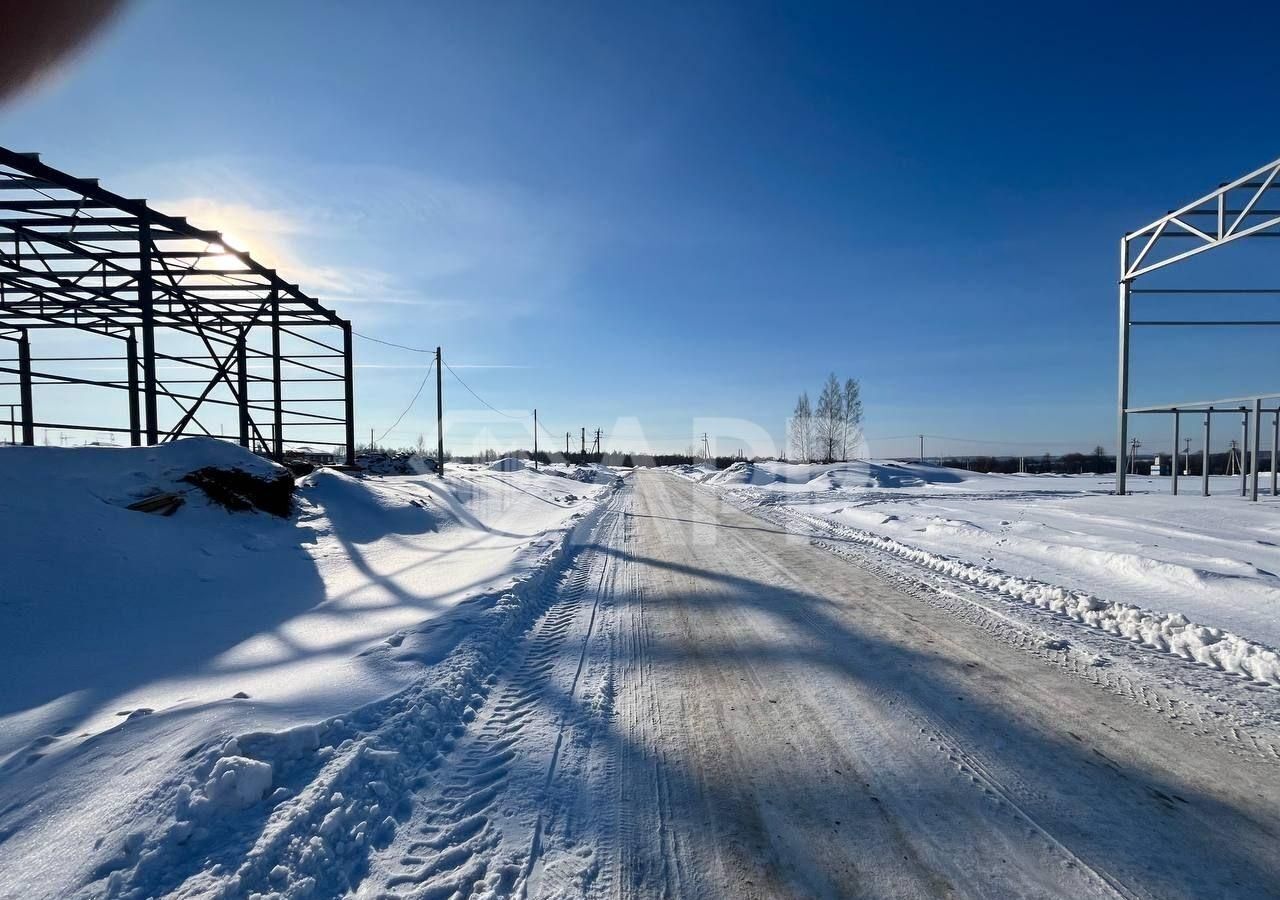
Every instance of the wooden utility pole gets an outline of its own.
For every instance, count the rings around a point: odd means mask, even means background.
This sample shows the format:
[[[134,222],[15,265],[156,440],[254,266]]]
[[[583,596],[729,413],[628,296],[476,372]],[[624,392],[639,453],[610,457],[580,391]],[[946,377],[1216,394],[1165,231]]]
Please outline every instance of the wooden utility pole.
[[[571,432],[567,431],[565,436],[566,440],[565,449],[565,461],[567,464],[569,460],[570,448],[570,444]]]
[[[442,362],[442,355],[440,345],[436,351],[436,359],[437,383],[436,387],[437,399],[438,462],[438,475],[443,478],[445,465],[443,435]]]
[[[581,452],[583,456],[583,460],[585,463],[585,456],[586,452],[585,443],[585,427],[582,427],[580,439],[581,443]]]
[[[535,471],[539,470],[538,453],[538,433],[537,412],[536,407],[533,411],[533,455],[535,466]]]

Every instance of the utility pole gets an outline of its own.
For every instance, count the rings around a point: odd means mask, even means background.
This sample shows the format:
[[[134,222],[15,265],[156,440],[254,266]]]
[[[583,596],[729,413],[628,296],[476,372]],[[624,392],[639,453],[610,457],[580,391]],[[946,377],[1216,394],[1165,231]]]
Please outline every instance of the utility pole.
[[[710,459],[709,444],[709,436],[705,431],[702,436],[703,452],[704,461]]]
[[[580,439],[581,443],[581,451],[583,458],[583,462],[585,462],[586,451],[585,442],[585,427],[582,427]]]
[[[1233,439],[1229,443],[1229,451],[1226,466],[1226,470],[1225,474],[1229,476],[1236,474],[1236,461],[1237,441]]]
[[[919,462],[922,463],[924,462],[924,435],[920,433],[919,438],[919,444],[920,448],[919,453]]]
[[[601,439],[602,433],[601,429],[597,428],[594,433],[594,437],[593,454],[602,454],[601,445]]]
[[[370,452],[372,453],[374,449],[374,428],[371,427],[370,430],[370,443],[369,441]]]
[[[1136,438],[1131,439],[1130,463],[1129,474],[1136,474],[1136,457],[1137,451],[1142,445],[1140,441]]]
[[[565,436],[566,440],[565,449],[565,459],[566,465],[569,461],[571,432],[567,431]]]
[[[1189,449],[1191,441],[1191,438],[1184,438],[1184,470],[1183,475],[1189,475]]]
[[[443,479],[445,466],[443,435],[443,405],[442,382],[442,356],[441,347],[437,346],[435,364],[437,374],[436,396],[437,402],[438,460],[438,475]]]
[[[533,454],[536,472],[539,468],[538,457],[538,433],[537,412],[536,407],[533,411],[533,420],[534,424],[533,431]]]

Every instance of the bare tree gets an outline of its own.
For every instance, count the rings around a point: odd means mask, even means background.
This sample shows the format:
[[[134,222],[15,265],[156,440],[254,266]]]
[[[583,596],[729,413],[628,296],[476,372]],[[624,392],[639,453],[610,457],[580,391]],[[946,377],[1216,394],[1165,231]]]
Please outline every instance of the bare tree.
[[[824,384],[814,416],[815,424],[816,450],[823,462],[833,462],[843,437],[843,400],[839,383],[833,372]]]
[[[791,421],[791,442],[796,458],[803,463],[811,460],[813,445],[813,428],[812,411],[807,392],[803,392],[799,397]]]
[[[860,395],[860,384],[856,379],[848,378],[845,382],[843,390],[843,424],[841,438],[843,460],[847,461],[849,457],[850,448],[856,449],[862,438],[862,430],[863,410]]]

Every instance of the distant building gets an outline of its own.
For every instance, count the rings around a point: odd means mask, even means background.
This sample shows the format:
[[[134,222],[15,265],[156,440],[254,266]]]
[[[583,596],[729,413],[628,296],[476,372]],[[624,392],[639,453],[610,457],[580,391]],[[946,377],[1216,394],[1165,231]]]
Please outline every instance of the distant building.
[[[337,465],[338,461],[337,455],[332,451],[302,446],[285,450],[284,455],[285,462],[304,462],[319,466]]]

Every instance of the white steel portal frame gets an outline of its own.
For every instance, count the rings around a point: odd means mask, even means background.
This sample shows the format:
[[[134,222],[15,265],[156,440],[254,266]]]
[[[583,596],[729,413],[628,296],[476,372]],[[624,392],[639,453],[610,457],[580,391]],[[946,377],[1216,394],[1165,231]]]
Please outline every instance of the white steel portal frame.
[[[1129,406],[1130,357],[1131,329],[1135,326],[1183,327],[1240,326],[1280,326],[1280,319],[1250,320],[1189,319],[1133,319],[1131,313],[1133,295],[1220,295],[1243,294],[1280,296],[1280,288],[1141,288],[1134,285],[1144,276],[1223,245],[1250,237],[1280,237],[1280,209],[1265,203],[1269,191],[1280,189],[1280,158],[1227,184],[1134,232],[1126,234],[1120,242],[1117,494],[1126,494],[1128,423],[1130,414],[1172,413],[1176,427],[1180,412],[1225,412],[1222,401],[1212,401],[1136,409]],[[1245,415],[1244,434],[1249,434],[1249,415],[1253,414],[1253,433],[1257,436],[1263,412],[1280,413],[1253,400],[1280,396],[1280,392],[1258,392],[1239,410]],[[1253,457],[1253,499],[1257,499],[1258,457],[1256,436]],[[1207,443],[1204,456],[1206,467],[1209,459]],[[1273,469],[1276,447],[1272,444]]]

